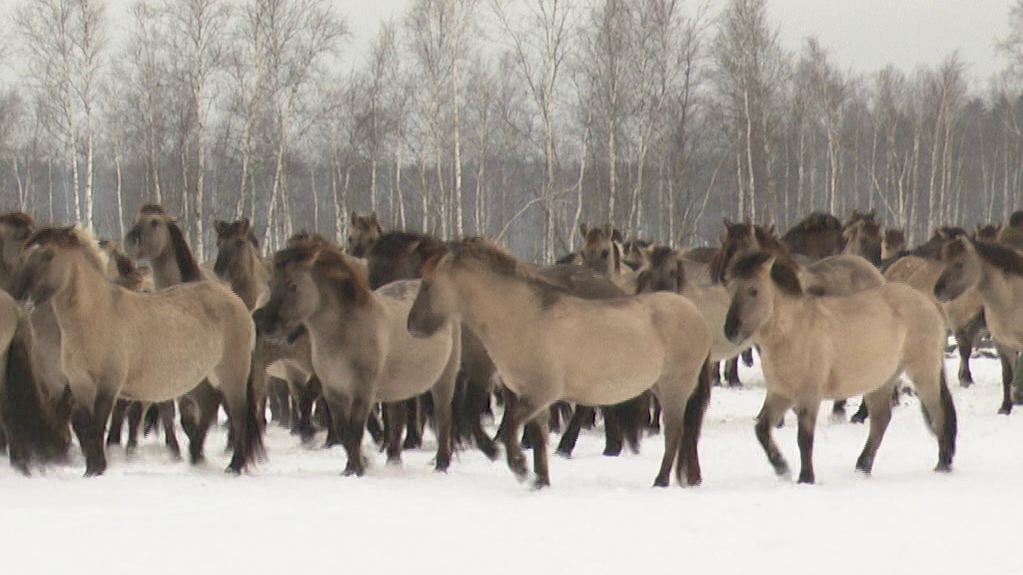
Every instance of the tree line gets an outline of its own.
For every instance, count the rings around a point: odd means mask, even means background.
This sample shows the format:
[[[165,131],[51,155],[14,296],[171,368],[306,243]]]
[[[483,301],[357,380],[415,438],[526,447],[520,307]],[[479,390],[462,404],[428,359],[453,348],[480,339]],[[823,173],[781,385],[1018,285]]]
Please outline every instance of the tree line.
[[[664,243],[697,245],[716,241],[722,216],[773,223],[783,229],[815,209],[844,215],[873,207],[891,225],[907,228],[911,241],[923,238],[934,224],[1002,221],[1023,202],[1023,0],[1006,13],[1011,32],[997,44],[1009,64],[979,90],[954,50],[937,65],[906,71],[891,67],[865,74],[841,69],[823,39],[807,38],[796,52],[785,51],[766,15],[768,0],[727,0],[719,12],[682,0],[410,0],[402,17],[383,23],[367,47],[354,46],[343,14],[328,0],[140,0],[115,22],[103,0],[20,0],[0,26],[9,41],[0,50],[0,209],[23,210],[48,221],[80,221],[106,237],[121,237],[139,205],[157,201],[181,217],[199,257],[210,257],[212,219],[250,218],[271,249],[300,228],[344,239],[350,211],[376,211],[385,227],[416,229],[445,237],[480,234],[495,237],[529,259],[548,261],[578,245],[578,224],[612,222],[626,233]]]

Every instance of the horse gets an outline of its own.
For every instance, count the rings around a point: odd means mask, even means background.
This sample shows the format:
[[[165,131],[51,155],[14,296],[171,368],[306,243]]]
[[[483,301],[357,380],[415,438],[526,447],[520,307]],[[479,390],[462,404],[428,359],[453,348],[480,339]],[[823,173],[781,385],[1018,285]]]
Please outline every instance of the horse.
[[[351,225],[348,237],[348,249],[352,256],[359,258],[364,258],[374,243],[384,234],[375,212],[362,216],[353,211],[350,220]]]
[[[677,294],[657,293],[621,298],[590,300],[575,297],[486,239],[471,238],[450,243],[425,266],[423,282],[407,319],[408,330],[418,337],[429,337],[457,316],[480,337],[506,386],[519,397],[514,407],[508,410],[510,433],[505,434],[507,465],[522,480],[528,473],[518,440],[520,423],[526,422],[533,438],[535,489],[550,486],[547,452],[547,406],[560,399],[588,405],[616,404],[652,388],[663,403],[665,449],[655,486],[667,486],[676,457],[678,479],[694,486],[701,481],[697,451],[700,421],[685,418],[687,401],[706,374],[711,337],[695,305]]]
[[[1011,248],[995,243],[971,240],[963,234],[943,246],[943,268],[933,287],[933,293],[940,302],[954,302],[972,290],[976,291],[982,300],[987,326],[999,349],[1003,371],[1003,404],[1000,413],[1010,414],[1012,407],[1011,389],[1014,364],[1014,359],[1023,348],[1023,307],[1019,306],[1023,298],[1023,256]]]
[[[456,321],[445,322],[427,339],[413,338],[404,325],[419,285],[419,279],[394,282],[374,291],[370,289],[366,275],[352,257],[321,242],[299,240],[275,254],[270,300],[263,318],[263,329],[271,336],[289,333],[302,324],[310,335],[313,368],[319,379],[334,422],[341,427],[339,434],[348,456],[344,474],[360,476],[365,473],[361,442],[369,411],[376,401],[398,402],[430,391],[433,396],[438,443],[436,471],[447,471],[451,456],[451,405],[460,356],[460,324]],[[388,462],[400,462],[400,441],[392,436],[388,444]],[[393,435],[401,432],[401,426],[391,426]]]
[[[938,227],[927,242],[900,256],[888,266],[884,273],[887,281],[905,283],[931,297],[943,267],[940,260],[942,246],[958,237],[966,235],[966,231],[961,228]],[[973,383],[970,361],[974,344],[984,329],[986,316],[983,312],[982,298],[976,290],[967,290],[952,301],[941,302],[940,306],[948,328],[955,337],[960,358],[958,377],[961,387],[969,387]],[[1009,414],[1012,409],[1010,378],[1002,383],[1005,391],[999,413]]]
[[[861,218],[844,228],[843,235],[845,246],[842,253],[862,257],[877,267],[881,267],[882,259],[882,240],[881,225],[872,218]]]
[[[140,402],[118,399],[112,411],[106,442],[108,446],[120,444],[123,424],[126,417],[128,421],[128,438],[126,449],[130,452],[137,448],[139,426],[146,415],[146,434],[159,422],[163,426],[166,446],[174,459],[180,458],[180,449],[174,429],[174,403],[166,403],[154,406],[146,405]],[[97,245],[105,255],[106,266],[105,274],[113,283],[133,291],[153,291],[153,284],[151,276],[144,276],[124,252],[119,242],[110,240],[100,240]]]
[[[888,283],[847,296],[822,298],[805,293],[795,267],[765,251],[759,251],[740,257],[729,270],[727,284],[731,299],[724,330],[726,336],[736,344],[751,338],[759,345],[768,393],[755,425],[756,435],[777,475],[788,475],[789,466],[771,436],[771,430],[793,406],[798,414],[798,443],[801,456],[800,483],[815,483],[812,457],[814,430],[822,398],[840,399],[862,394],[871,412],[869,437],[856,463],[857,470],[870,475],[876,453],[891,417],[890,397],[901,372],[911,377],[930,429],[936,434],[939,454],[936,471],[950,471],[955,450],[957,427],[955,408],[942,371],[945,330],[940,313],[931,300],[905,284]]]
[[[780,238],[781,242],[793,256],[802,256],[810,262],[841,253],[843,246],[843,233],[844,227],[841,221],[833,215],[820,211],[812,213],[785,232]]]
[[[126,254],[135,259],[148,260],[152,273],[154,289],[161,290],[184,283],[200,282],[205,280],[218,281],[214,273],[203,270],[196,261],[174,217],[158,204],[145,204],[140,207],[133,225],[126,234],[123,243]],[[181,426],[189,438],[191,463],[199,463],[204,457],[202,450],[209,429],[215,421],[221,401],[216,389],[207,382],[203,382],[183,396],[181,408]],[[162,405],[161,409],[165,417],[172,417],[173,405]],[[257,388],[258,397],[262,398],[263,390]]]
[[[38,305],[52,304],[61,335],[60,363],[67,377],[74,402],[71,422],[86,458],[86,476],[102,475],[107,466],[102,435],[115,399],[119,396],[139,401],[163,402],[182,396],[206,377],[221,390],[232,422],[235,451],[227,470],[239,474],[262,447],[249,376],[250,357],[255,340],[255,329],[247,309],[238,297],[223,286],[213,282],[200,282],[150,293],[135,292],[113,284],[105,277],[99,249],[93,238],[73,227],[40,229],[25,242],[29,251],[15,284],[14,297]]]
[[[585,224],[580,224],[579,230],[583,238],[583,244],[580,250],[578,263],[600,274],[605,275],[626,293],[634,293],[637,271],[625,264],[624,255],[620,232],[608,223],[600,227],[589,227]]]
[[[999,224],[978,224],[975,226],[975,230],[972,236],[976,241],[983,241],[991,243],[996,242],[999,234],[1002,228],[1002,224],[998,223]]]

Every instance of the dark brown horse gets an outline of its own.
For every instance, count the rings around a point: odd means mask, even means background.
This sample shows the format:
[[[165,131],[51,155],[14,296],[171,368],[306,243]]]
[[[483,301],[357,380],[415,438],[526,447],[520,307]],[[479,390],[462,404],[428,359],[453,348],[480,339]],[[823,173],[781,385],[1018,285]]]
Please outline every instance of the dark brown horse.
[[[349,253],[355,257],[362,258],[366,257],[371,247],[380,237],[384,233],[375,212],[362,216],[353,211],[351,215],[349,235],[348,238],[348,247]]]
[[[791,228],[782,235],[781,241],[793,256],[802,256],[812,261],[841,253],[844,244],[842,235],[844,227],[841,221],[833,215],[823,212],[813,212]]]

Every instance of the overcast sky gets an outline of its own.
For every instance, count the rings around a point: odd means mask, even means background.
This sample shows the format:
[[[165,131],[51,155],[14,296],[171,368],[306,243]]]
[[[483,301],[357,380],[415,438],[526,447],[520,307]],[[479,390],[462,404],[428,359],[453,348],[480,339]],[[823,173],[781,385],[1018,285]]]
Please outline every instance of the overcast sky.
[[[996,39],[1006,35],[1008,10],[1015,0],[768,0],[769,15],[775,26],[780,28],[782,41],[788,49],[797,50],[803,38],[815,34],[831,52],[836,63],[843,68],[866,73],[878,70],[891,63],[908,73],[920,64],[935,65],[957,48],[976,80],[984,80],[1004,66],[1004,61],[995,55],[994,46]],[[352,48],[361,49],[375,33],[382,19],[402,14],[410,0],[334,0],[342,13],[347,15],[354,35]],[[111,0],[116,13],[134,0]],[[692,7],[702,0],[686,0],[688,6]],[[13,0],[0,0],[0,6],[13,4]],[[715,6],[723,5],[725,0],[711,0]]]

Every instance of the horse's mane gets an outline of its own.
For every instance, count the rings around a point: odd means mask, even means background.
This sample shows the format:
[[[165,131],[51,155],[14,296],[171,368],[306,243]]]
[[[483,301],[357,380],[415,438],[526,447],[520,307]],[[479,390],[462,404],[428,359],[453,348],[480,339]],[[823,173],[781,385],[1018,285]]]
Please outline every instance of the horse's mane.
[[[34,220],[32,216],[23,212],[10,212],[8,213],[0,214],[0,224],[4,224],[19,228],[30,229],[34,224]]]
[[[167,225],[175,260],[179,268],[182,282],[185,283],[199,281],[202,279],[201,271],[195,260],[180,228],[173,221],[167,220]]]
[[[842,231],[844,226],[840,220],[835,216],[825,212],[815,211],[789,229],[782,237],[782,241],[798,234],[805,234],[829,231]]]
[[[129,257],[123,253],[118,243],[107,240],[101,240],[98,245],[107,256],[112,259],[116,266],[118,275],[121,281],[115,282],[130,288],[134,289],[143,282],[143,277]]]
[[[445,247],[443,242],[431,236],[419,232],[399,231],[391,231],[380,236],[367,253],[367,257],[374,257],[391,259],[400,257],[407,254],[412,249],[420,254],[424,260],[442,251]]]
[[[567,289],[549,280],[508,252],[485,238],[474,237],[448,242],[446,247],[454,265],[474,264],[500,276],[522,281],[528,284],[537,294],[543,307],[547,307],[563,295],[569,294]]]
[[[775,254],[764,250],[760,250],[740,256],[731,267],[731,274],[735,277],[741,279],[750,279],[759,271],[766,262],[774,258],[774,262],[770,271],[770,276],[774,283],[787,295],[796,296],[802,295],[803,291],[798,278],[798,268],[794,261],[777,258]]]
[[[353,263],[350,256],[344,254],[341,250],[314,238],[299,240],[292,238],[286,248],[274,255],[274,269],[280,269],[293,262],[303,263],[311,265],[317,277],[327,281],[345,300],[360,305],[367,301],[372,291],[365,273],[360,266]]]
[[[924,243],[909,251],[909,254],[930,259],[940,259],[942,252],[942,246],[948,242],[961,236],[968,236],[968,232],[963,228],[955,226],[940,226],[935,228],[930,238]]]
[[[974,241],[973,245],[981,258],[1004,273],[1012,275],[1023,276],[1023,256],[1013,249],[997,243],[981,241]],[[941,253],[945,259],[961,254],[965,251],[965,247],[960,240],[945,245]]]
[[[95,235],[91,232],[82,228],[77,224],[72,226],[60,227],[48,227],[39,229],[28,238],[25,243],[25,249],[33,246],[54,245],[62,249],[82,249],[88,261],[101,271],[105,270],[108,258],[106,253],[100,248],[99,243]]]
[[[142,205],[139,209],[139,214],[150,215],[168,215],[166,211],[162,205],[153,203],[148,203]]]

